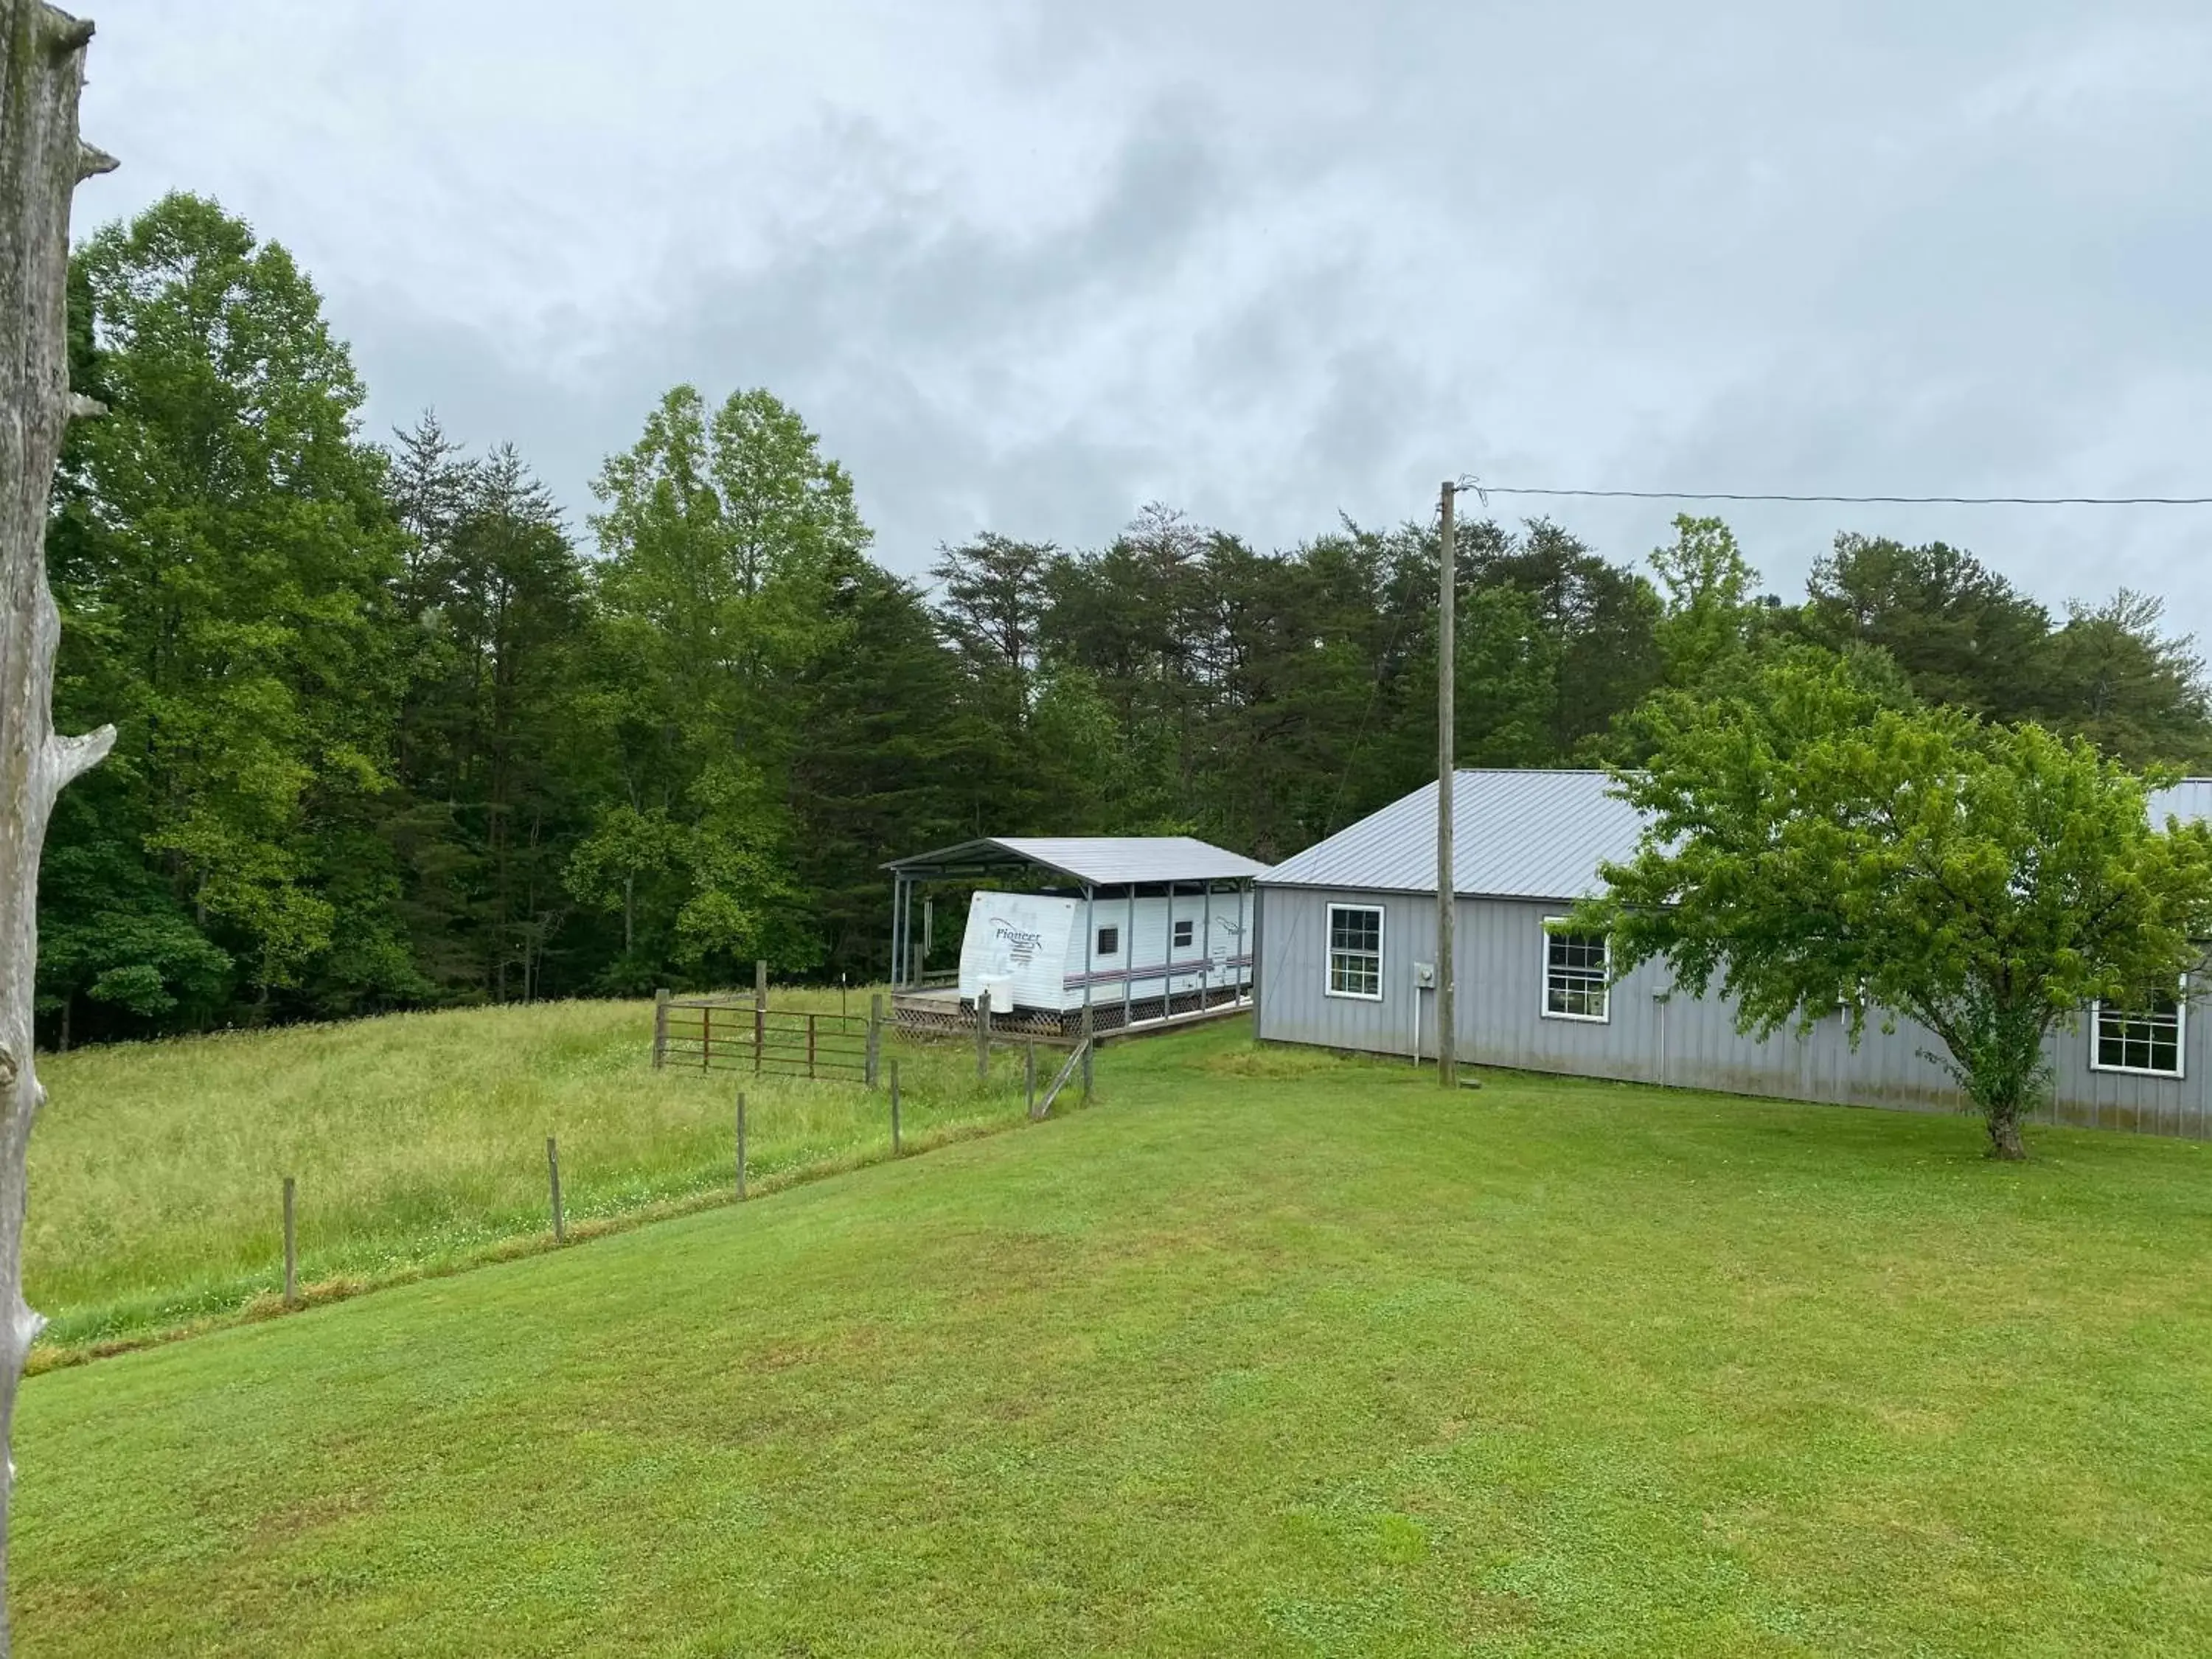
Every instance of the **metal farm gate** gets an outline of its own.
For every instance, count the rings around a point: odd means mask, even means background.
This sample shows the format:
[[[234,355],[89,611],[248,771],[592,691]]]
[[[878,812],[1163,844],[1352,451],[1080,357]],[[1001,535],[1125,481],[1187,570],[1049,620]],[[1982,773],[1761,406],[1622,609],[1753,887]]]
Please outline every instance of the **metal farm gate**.
[[[758,1075],[791,1076],[873,1084],[880,1048],[881,1020],[878,1007],[866,1016],[769,1008],[763,999],[664,997],[657,1001],[653,1052],[655,1069],[676,1066],[747,1071]]]

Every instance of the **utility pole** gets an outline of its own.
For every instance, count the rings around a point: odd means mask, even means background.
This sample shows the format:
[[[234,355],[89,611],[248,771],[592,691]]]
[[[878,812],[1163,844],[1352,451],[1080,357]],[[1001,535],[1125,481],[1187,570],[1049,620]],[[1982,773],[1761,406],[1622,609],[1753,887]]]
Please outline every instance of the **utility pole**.
[[[1443,1088],[1455,1089],[1457,1084],[1455,963],[1455,880],[1454,803],[1455,783],[1455,484],[1447,480],[1440,488],[1440,580],[1438,640],[1438,769],[1437,962],[1435,969],[1439,1082]]]

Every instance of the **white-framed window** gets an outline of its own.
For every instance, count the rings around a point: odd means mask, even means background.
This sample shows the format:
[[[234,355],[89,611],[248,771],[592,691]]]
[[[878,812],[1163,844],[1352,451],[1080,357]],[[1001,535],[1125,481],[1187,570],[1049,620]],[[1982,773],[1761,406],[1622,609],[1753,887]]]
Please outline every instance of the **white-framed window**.
[[[1328,908],[1328,947],[1326,992],[1328,995],[1377,1001],[1383,1000],[1381,968],[1383,915],[1381,907],[1331,904]]]
[[[1118,927],[1101,927],[1097,931],[1095,955],[1098,957],[1109,957],[1119,954],[1120,931]]]
[[[1547,1018],[1609,1023],[1609,941],[1605,936],[1567,931],[1564,917],[1545,919],[1542,1015]]]
[[[2183,1076],[2186,1012],[2185,980],[2180,994],[2154,996],[2147,1008],[2130,1010],[2099,1002],[2092,1006],[2090,1063],[2093,1070],[2179,1079]]]
[[[1188,950],[1193,947],[1194,940],[1194,922],[1188,918],[1175,921],[1173,927],[1173,947],[1177,950]]]

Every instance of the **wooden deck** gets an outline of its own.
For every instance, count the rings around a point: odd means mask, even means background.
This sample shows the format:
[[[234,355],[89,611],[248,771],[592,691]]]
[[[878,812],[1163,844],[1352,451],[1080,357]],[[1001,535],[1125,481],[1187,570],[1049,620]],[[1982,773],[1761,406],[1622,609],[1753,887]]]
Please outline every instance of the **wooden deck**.
[[[1101,1043],[1120,1037],[1132,1037],[1236,1017],[1254,1006],[1249,987],[1220,987],[1176,993],[1171,998],[1150,997],[1126,1006],[1119,1000],[1095,1002],[1091,1009],[1093,1037]],[[894,1021],[902,1034],[918,1036],[973,1034],[976,1012],[952,987],[894,992],[892,1002]],[[1017,1008],[1005,1014],[993,1012],[993,1034],[1053,1043],[1073,1043],[1081,1039],[1084,1010],[1052,1011]]]

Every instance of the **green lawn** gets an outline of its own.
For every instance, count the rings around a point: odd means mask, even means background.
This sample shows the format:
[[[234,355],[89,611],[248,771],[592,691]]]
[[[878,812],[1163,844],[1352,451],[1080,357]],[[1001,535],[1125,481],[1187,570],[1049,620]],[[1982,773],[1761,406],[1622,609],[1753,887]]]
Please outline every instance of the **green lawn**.
[[[416,1015],[86,1050],[40,1062],[52,1097],[33,1137],[26,1252],[28,1299],[53,1322],[33,1363],[49,1364],[99,1347],[273,1305],[282,1285],[281,1179],[297,1178],[301,1280],[318,1299],[532,1249],[550,1238],[544,1139],[560,1139],[566,1218],[579,1229],[727,1198],[733,1185],[735,1091],[747,1091],[750,1180],[758,1189],[889,1154],[886,1100],[848,1085],[650,1066],[651,1003],[579,1002]],[[901,1060],[905,1139],[917,1146],[1023,1121],[1018,1054],[1002,1049],[990,1085],[977,1083],[971,1050],[888,1043],[886,1055]],[[775,993],[778,1007],[836,1008],[834,993]]]
[[[25,1654],[2199,1654],[2212,1650],[2212,1153],[2185,1143],[2045,1129],[2028,1166],[1987,1164],[1971,1122],[1514,1078],[1451,1098],[1401,1068],[1250,1048],[1232,1028],[1107,1050],[1091,1110],[546,1254],[30,1379],[20,1406],[14,1593]]]

